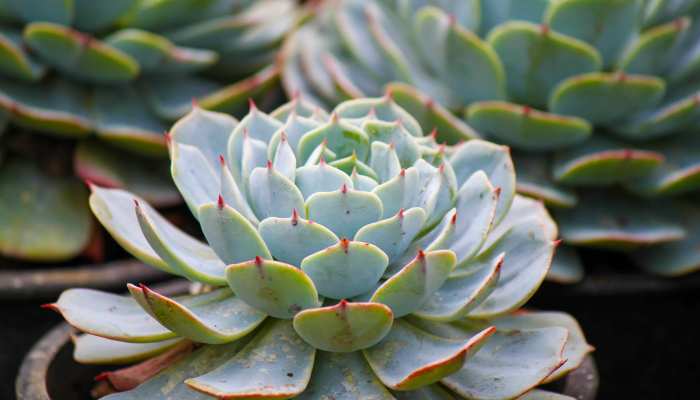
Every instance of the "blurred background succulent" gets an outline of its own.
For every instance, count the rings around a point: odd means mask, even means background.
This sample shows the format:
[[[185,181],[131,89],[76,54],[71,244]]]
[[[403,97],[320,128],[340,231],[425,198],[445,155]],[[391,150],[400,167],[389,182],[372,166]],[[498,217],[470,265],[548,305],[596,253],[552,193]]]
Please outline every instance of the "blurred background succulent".
[[[168,136],[172,178],[200,225],[206,244],[172,226],[143,199],[124,190],[91,186],[90,206],[101,223],[123,247],[140,260],[210,289],[182,297],[167,297],[141,285],[129,285],[130,298],[89,289],[70,289],[49,305],[83,333],[75,339],[75,358],[83,363],[118,364],[148,359],[140,364],[101,375],[117,392],[108,399],[269,398],[398,399],[435,398],[510,399],[521,395],[576,368],[591,350],[574,318],[562,313],[519,311],[544,280],[557,244],[557,228],[541,203],[515,194],[515,173],[507,147],[475,139],[456,146],[439,146],[409,113],[387,97],[344,101],[330,114],[297,98],[267,115],[253,106],[240,122],[227,115],[196,108],[174,125]],[[532,398],[551,396],[536,390]]]
[[[317,104],[332,105],[348,98],[378,95],[388,88],[396,101],[408,110],[427,110],[415,114],[424,129],[438,128],[440,139],[453,144],[461,139],[458,133],[442,127],[450,111],[473,128],[468,137],[479,135],[511,147],[518,172],[518,193],[543,200],[554,211],[565,245],[627,250],[644,269],[668,276],[682,275],[700,268],[698,224],[699,209],[690,203],[689,194],[698,192],[700,180],[700,0],[530,0],[400,1],[328,0],[318,6],[316,18],[297,32],[285,45],[284,85],[288,93],[299,93]],[[555,261],[558,281],[571,282],[582,278],[582,268],[575,251],[565,246]]]
[[[169,123],[188,113],[194,98],[204,107],[231,113],[245,113],[249,97],[264,102],[275,102],[281,93],[277,87],[279,68],[274,63],[278,46],[283,38],[305,16],[294,0],[0,0],[0,126],[8,131],[0,141],[0,151],[7,155],[0,168],[0,254],[19,259],[54,262],[70,259],[84,251],[94,239],[92,221],[87,205],[87,191],[73,175],[110,187],[126,187],[159,206],[178,204],[181,200],[169,177],[165,160],[167,153],[163,134]]]

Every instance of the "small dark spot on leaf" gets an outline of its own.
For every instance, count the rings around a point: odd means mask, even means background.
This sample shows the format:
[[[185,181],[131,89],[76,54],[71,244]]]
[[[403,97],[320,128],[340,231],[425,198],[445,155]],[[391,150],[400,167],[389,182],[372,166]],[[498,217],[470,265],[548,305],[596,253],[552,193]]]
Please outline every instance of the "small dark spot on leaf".
[[[286,375],[291,378],[292,377],[295,375],[291,372],[288,372]]]

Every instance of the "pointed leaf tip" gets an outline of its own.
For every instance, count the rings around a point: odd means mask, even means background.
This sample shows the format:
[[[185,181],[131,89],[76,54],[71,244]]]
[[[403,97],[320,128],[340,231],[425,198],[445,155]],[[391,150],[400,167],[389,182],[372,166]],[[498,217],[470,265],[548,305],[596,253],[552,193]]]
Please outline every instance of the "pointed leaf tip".
[[[56,303],[46,303],[39,306],[43,309],[51,310],[55,312],[59,312],[58,305],[57,307]]]
[[[220,210],[224,208],[225,203],[222,195],[220,194],[219,193],[217,200],[217,205]]]
[[[251,112],[257,110],[257,106],[255,102],[252,98],[248,98],[249,111]]]
[[[291,220],[292,225],[296,226],[298,223],[298,219],[299,217],[298,212],[296,208],[293,208]]]
[[[341,193],[346,194],[348,190],[347,186],[348,185],[344,183],[341,188]]]
[[[219,157],[219,162],[222,167],[224,167],[226,163],[225,160],[224,156],[220,154]]]

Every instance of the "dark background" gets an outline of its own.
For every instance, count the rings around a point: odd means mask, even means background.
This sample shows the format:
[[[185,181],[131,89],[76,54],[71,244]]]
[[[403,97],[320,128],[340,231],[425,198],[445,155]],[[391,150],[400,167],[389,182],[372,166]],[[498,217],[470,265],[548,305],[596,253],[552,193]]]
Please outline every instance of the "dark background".
[[[594,294],[582,284],[571,289],[547,282],[530,303],[531,307],[546,310],[564,310],[575,316],[583,327],[589,342],[597,348],[594,354],[599,369],[601,381],[598,399],[602,400],[639,398],[644,399],[679,399],[696,398],[700,367],[700,345],[697,332],[697,322],[700,312],[700,276],[696,275],[673,280],[660,280],[645,276],[623,258],[597,254],[593,260],[586,260],[588,265],[595,263],[609,265],[589,271],[589,282],[608,284],[605,294]],[[14,380],[23,356],[43,333],[62,320],[58,314],[39,308],[41,301],[25,302],[12,302],[2,301],[0,307],[0,399],[14,399]],[[636,282],[646,282],[641,291],[625,286]],[[610,294],[618,285],[621,293]]]

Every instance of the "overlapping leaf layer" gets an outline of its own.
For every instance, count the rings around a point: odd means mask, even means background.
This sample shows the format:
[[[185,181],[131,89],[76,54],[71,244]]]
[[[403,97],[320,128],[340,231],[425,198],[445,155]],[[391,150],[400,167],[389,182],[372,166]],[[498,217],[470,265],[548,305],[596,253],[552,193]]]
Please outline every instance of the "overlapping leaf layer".
[[[699,191],[700,159],[697,137],[700,131],[700,2],[694,0],[471,0],[464,1],[338,0],[325,2],[318,8],[316,18],[293,36],[285,45],[284,85],[289,93],[300,93],[318,104],[336,104],[344,99],[378,95],[389,89],[398,103],[412,111],[425,130],[437,128],[443,140],[453,143],[461,139],[450,111],[463,119],[474,130],[461,130],[469,136],[479,135],[514,148],[513,158],[519,171],[518,192],[543,200],[556,211],[565,244],[627,249],[671,243],[678,255],[672,263],[644,262],[649,270],[670,276],[700,268],[700,263],[687,264],[694,256],[698,243],[683,221],[658,211],[675,206],[665,198]],[[574,255],[558,261],[556,279],[571,282],[583,273]],[[658,202],[646,201],[649,196],[663,199]]]
[[[80,144],[74,155],[75,172],[81,178],[107,186],[127,188],[148,198],[160,207],[180,202],[167,174],[155,173],[167,153],[163,133],[171,122],[187,113],[195,99],[204,107],[232,113],[244,114],[249,97],[267,101],[277,96],[278,67],[273,63],[281,41],[306,15],[294,0],[102,0],[52,0],[48,1],[0,0],[0,130],[4,130],[9,120],[14,126],[11,133],[34,131],[65,138],[81,139],[97,136]],[[0,252],[6,256],[35,261],[61,261],[73,258],[85,248],[85,237],[91,236],[91,225],[78,219],[71,221],[43,210],[68,210],[73,213],[88,214],[86,200],[70,202],[58,196],[46,196],[43,206],[32,200],[6,205],[20,217],[0,220],[0,225],[13,228],[10,240],[0,235]],[[47,192],[61,192],[65,181],[33,170],[25,154],[19,153],[14,162],[33,174],[31,180],[42,180]],[[43,233],[47,225],[80,230],[76,238],[84,246],[62,242]],[[0,197],[10,199],[15,193],[24,192],[28,198],[38,195],[34,187],[16,180],[0,187]],[[5,182],[13,178],[15,168],[10,165],[0,170],[0,178]],[[0,139],[0,149],[12,153],[11,139]],[[35,220],[40,214],[46,223]]]
[[[144,286],[129,286],[130,298],[87,289],[70,289],[52,306],[85,335],[76,340],[76,358],[85,362],[104,363],[143,359],[176,346],[182,339],[196,343],[199,348],[133,389],[110,395],[108,399],[287,398],[381,399],[428,398],[512,399],[575,368],[591,349],[575,321],[565,314],[515,312],[534,294],[548,272],[556,245],[557,228],[540,203],[516,194],[513,164],[506,147],[476,139],[451,147],[438,145],[433,136],[425,135],[418,121],[389,97],[346,101],[330,114],[297,98],[268,115],[253,106],[242,120],[197,108],[175,124],[168,135],[172,177],[200,226],[206,243],[175,228],[144,200],[124,190],[93,186],[89,202],[98,219],[124,248],[140,260],[178,276],[207,285],[212,290],[180,297],[167,297]]]

